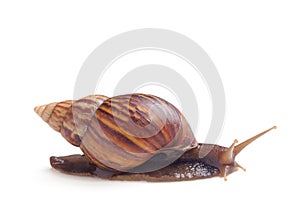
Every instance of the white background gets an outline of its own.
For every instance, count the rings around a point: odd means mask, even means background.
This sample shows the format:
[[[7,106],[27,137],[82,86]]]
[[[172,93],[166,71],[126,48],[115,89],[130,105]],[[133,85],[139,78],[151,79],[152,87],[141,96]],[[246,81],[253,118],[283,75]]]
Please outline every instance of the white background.
[[[299,79],[300,55],[300,4],[296,1],[181,1],[108,1],[73,1],[50,1],[46,3],[39,1],[9,1],[0,3],[0,32],[1,142],[1,167],[0,171],[1,199],[30,198],[56,199],[66,197],[70,199],[105,199],[109,198],[152,199],[184,199],[227,198],[236,199],[278,198],[299,199],[298,188],[295,183],[300,177],[298,172],[299,164],[298,154],[300,110]],[[130,30],[149,27],[169,29],[183,34],[195,41],[207,52],[215,64],[222,78],[226,95],[226,119],[221,137],[217,143],[228,147],[235,137],[241,141],[276,124],[278,129],[260,139],[237,157],[238,162],[248,169],[246,173],[239,171],[229,176],[227,182],[217,178],[187,182],[161,183],[104,181],[99,179],[64,175],[50,169],[48,158],[52,155],[63,155],[79,153],[79,149],[71,146],[36,116],[33,110],[34,106],[49,102],[72,98],[75,81],[82,64],[86,58],[98,45],[115,35]],[[149,87],[148,93],[153,93]]]

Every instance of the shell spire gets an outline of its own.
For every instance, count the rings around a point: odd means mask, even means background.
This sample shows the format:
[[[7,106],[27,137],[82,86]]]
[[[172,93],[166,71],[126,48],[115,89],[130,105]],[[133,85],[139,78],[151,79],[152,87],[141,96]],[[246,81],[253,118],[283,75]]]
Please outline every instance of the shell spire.
[[[68,101],[56,102],[39,106],[35,107],[34,110],[45,122],[49,124],[50,127],[59,132],[60,132],[63,122],[64,119],[67,112],[71,106],[72,105],[72,101],[70,100],[66,100]]]
[[[95,112],[98,108],[108,97],[101,95],[91,95],[86,97],[85,97],[76,101],[68,100],[60,102],[56,102],[35,107],[34,110],[49,126],[58,132],[60,132],[63,137],[70,143],[75,146],[80,146],[81,143],[81,139],[85,133],[87,127]]]

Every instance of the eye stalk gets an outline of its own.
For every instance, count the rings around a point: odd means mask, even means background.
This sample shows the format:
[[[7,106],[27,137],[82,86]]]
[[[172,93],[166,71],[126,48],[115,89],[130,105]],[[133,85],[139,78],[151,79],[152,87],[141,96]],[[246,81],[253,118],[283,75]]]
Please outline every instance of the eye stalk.
[[[241,166],[236,162],[235,161],[235,156],[236,156],[234,151],[236,147],[235,144],[239,143],[237,139],[235,139],[231,146],[219,156],[219,162],[223,165],[220,169],[221,171],[220,176],[222,176],[226,182],[227,180],[227,174],[229,174],[233,172],[238,170],[239,167],[245,171],[246,169]]]
[[[225,182],[227,179],[227,174],[229,174],[233,172],[238,170],[238,168],[240,168],[245,171],[247,170],[244,168],[235,161],[235,157],[247,146],[252,142],[263,135],[272,130],[277,128],[278,127],[274,126],[273,127],[264,131],[245,141],[236,146],[234,145],[238,143],[238,141],[236,138],[234,141],[232,144],[232,145],[219,155],[219,161],[222,166],[220,169],[221,171],[220,176],[224,178]]]
[[[219,162],[223,164],[224,165],[228,165],[233,163],[234,161],[235,154],[234,156],[234,154],[235,144],[239,142],[237,141],[239,140],[235,139],[231,146],[219,156]]]

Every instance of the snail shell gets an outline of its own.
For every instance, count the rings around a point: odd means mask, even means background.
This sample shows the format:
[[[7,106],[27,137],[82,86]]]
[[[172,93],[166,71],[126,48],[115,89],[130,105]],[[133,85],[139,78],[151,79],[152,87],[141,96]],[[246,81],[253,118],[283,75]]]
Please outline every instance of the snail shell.
[[[143,94],[128,94],[109,98],[102,95],[93,95],[85,97],[76,101],[64,101],[57,103],[52,103],[34,108],[36,113],[55,130],[61,133],[66,140],[75,146],[79,146],[90,161],[102,169],[113,171],[130,171],[152,159],[158,155],[166,155],[159,158],[163,158],[165,167],[170,163],[174,161],[186,151],[196,146],[197,144],[192,131],[187,121],[179,110],[174,106],[168,102],[156,96]],[[152,167],[146,167],[148,171],[153,171],[164,166],[154,166]]]

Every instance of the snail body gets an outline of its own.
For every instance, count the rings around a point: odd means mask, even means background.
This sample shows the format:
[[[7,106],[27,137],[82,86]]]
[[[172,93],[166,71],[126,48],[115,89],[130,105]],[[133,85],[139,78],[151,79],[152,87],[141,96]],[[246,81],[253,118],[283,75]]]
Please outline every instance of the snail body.
[[[116,180],[174,181],[189,180],[219,176],[224,177],[242,167],[235,162],[235,156],[251,142],[275,127],[269,129],[238,145],[237,140],[228,148],[217,145],[197,143],[193,133],[186,119],[178,109],[167,101],[153,95],[139,94],[128,94],[109,98],[102,95],[91,95],[75,101],[69,100],[35,107],[36,113],[55,130],[59,132],[69,143],[80,148],[84,154],[59,157],[50,157],[51,166],[59,171],[70,174],[98,176],[102,178]]]

